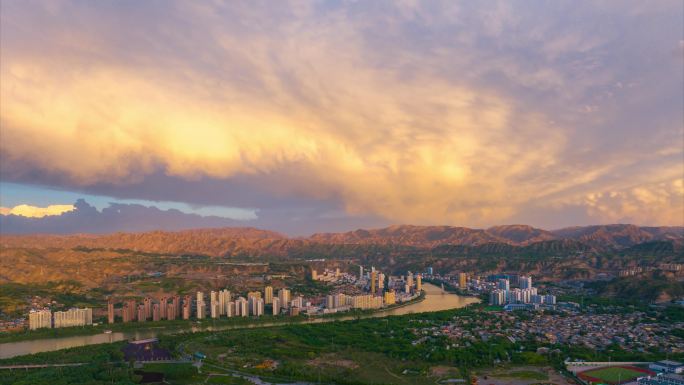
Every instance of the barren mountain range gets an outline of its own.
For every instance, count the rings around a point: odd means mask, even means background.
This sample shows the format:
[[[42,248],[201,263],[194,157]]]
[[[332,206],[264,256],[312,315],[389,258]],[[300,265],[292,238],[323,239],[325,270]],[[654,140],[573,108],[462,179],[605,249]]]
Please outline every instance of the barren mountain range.
[[[405,246],[421,249],[442,246],[491,246],[496,244],[517,247],[538,247],[542,245],[553,245],[553,249],[568,247],[587,250],[617,250],[652,241],[670,241],[678,251],[684,242],[684,227],[643,227],[627,224],[616,224],[566,228],[549,231],[525,225],[505,225],[485,229],[445,226],[422,226],[400,225],[368,230],[361,229],[342,233],[319,233],[303,238],[290,238],[275,232],[252,228],[223,228],[190,230],[175,232],[156,231],[137,233],[116,233],[104,235],[79,234],[73,235],[0,235],[0,247],[5,248],[72,248],[81,247],[107,249],[125,249],[143,252],[179,254],[200,254],[212,256],[249,255],[286,255],[290,251],[329,245]]]
[[[177,285],[187,281],[187,277],[205,277],[190,284],[207,283],[206,277],[237,277],[249,273],[244,266],[239,268],[231,262],[273,262],[281,265],[304,267],[310,259],[334,259],[344,267],[347,263],[380,266],[388,272],[423,271],[428,265],[441,272],[470,271],[484,274],[500,271],[528,272],[539,279],[590,279],[600,273],[613,273],[626,268],[654,266],[664,263],[684,263],[684,227],[642,227],[631,225],[590,226],[548,231],[523,225],[499,226],[487,229],[441,226],[413,226],[403,225],[371,230],[358,230],[342,233],[321,233],[302,238],[290,238],[275,232],[251,228],[214,228],[173,232],[157,231],[133,233],[54,235],[0,235],[0,282],[29,283],[44,283],[50,281],[76,281],[88,287],[127,288],[121,279],[126,276],[145,276],[150,272],[161,271]]]

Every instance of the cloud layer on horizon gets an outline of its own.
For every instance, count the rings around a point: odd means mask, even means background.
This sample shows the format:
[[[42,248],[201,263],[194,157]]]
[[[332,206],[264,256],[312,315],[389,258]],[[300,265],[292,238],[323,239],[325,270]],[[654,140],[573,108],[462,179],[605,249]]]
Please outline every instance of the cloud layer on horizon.
[[[506,2],[459,4],[435,2],[422,3],[296,2],[230,4],[174,2],[54,2],[8,1],[3,3],[1,45],[0,168],[4,180],[135,198],[248,207],[319,221],[331,216],[367,219],[374,223],[445,224],[479,226],[515,222],[558,227],[570,224],[556,217],[571,218],[575,224],[618,222],[670,225],[684,225],[684,134],[682,124],[682,3],[529,3],[517,8]]]
[[[33,234],[38,233],[49,234],[99,233],[155,231],[157,230],[172,231],[201,228],[240,227],[254,227],[262,229],[288,229],[284,233],[291,236],[302,236],[320,232],[322,228],[331,231],[343,231],[364,226],[379,227],[382,223],[371,217],[321,216],[315,221],[306,221],[307,216],[302,217],[302,213],[296,214],[286,210],[282,212],[270,210],[266,211],[258,219],[236,219],[187,213],[173,208],[164,210],[157,207],[131,203],[119,203],[113,202],[100,210],[80,198],[63,213],[38,216],[29,216],[27,211],[9,212],[0,212],[0,234]]]
[[[74,205],[69,204],[65,205],[49,205],[45,207],[40,207],[22,204],[11,207],[0,207],[0,215],[14,215],[32,218],[41,218],[47,216],[51,216],[60,215],[75,209]]]

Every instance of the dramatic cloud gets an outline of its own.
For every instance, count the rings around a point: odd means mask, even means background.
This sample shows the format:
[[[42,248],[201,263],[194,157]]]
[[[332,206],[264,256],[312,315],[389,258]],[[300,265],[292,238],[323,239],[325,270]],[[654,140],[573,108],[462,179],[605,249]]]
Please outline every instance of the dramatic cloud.
[[[78,200],[71,208],[60,215],[56,215],[41,217],[30,216],[14,213],[0,216],[0,225],[3,229],[3,233],[44,233],[57,234],[80,233],[108,233],[120,231],[176,230],[209,227],[220,227],[241,226],[239,221],[216,217],[204,217],[197,215],[183,213],[177,210],[160,210],[156,208],[130,204],[112,204],[100,212],[83,200]]]
[[[60,214],[40,217],[23,215],[20,213],[3,211],[0,217],[0,229],[7,234],[45,233],[54,234],[87,233],[109,233],[123,231],[127,232],[161,230],[171,231],[198,228],[227,227],[241,227],[278,228],[287,229],[290,235],[309,235],[324,228],[334,232],[364,226],[380,226],[385,224],[372,217],[351,217],[347,215],[332,215],[315,211],[273,210],[264,211],[258,220],[238,220],[214,216],[205,216],[185,213],[175,209],[164,210],[137,204],[112,203],[100,211],[83,200],[79,200],[73,205],[68,205],[71,209]],[[319,218],[315,221],[311,221],[307,218]]]
[[[310,221],[340,216],[368,218],[369,223],[398,222],[479,226],[537,218],[524,212],[580,210],[584,219],[608,222],[627,220],[645,224],[684,224],[683,174],[681,2],[579,4],[575,2],[527,3],[518,8],[507,2],[478,3],[284,2],[228,4],[175,2],[52,2],[8,1],[3,3],[0,76],[1,170],[5,180],[48,185],[81,191],[98,191],[133,198],[168,199],[195,204],[246,205],[266,213],[311,214]],[[148,196],[159,178],[170,184],[157,197]],[[212,188],[229,190],[221,202],[209,202]]]
[[[4,207],[0,207],[0,215],[14,215],[33,218],[41,218],[47,216],[51,216],[60,215],[75,209],[74,205],[50,205],[46,207],[39,207],[23,204],[22,205],[18,205],[12,208]]]
[[[660,183],[652,185],[635,187],[621,191],[612,191],[605,193],[590,194],[586,196],[584,202],[589,208],[589,213],[600,221],[616,218],[621,222],[628,223],[639,221],[651,223],[661,222],[678,224],[683,222],[684,214],[682,207],[682,201],[684,194],[684,179],[679,179],[669,183]]]

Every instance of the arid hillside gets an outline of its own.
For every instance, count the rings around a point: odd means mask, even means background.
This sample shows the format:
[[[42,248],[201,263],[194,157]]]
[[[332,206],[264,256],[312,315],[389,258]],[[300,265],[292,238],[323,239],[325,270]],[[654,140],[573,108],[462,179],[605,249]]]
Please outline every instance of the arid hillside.
[[[646,264],[655,266],[659,263],[684,263],[683,228],[646,228],[629,225],[596,226],[549,231],[522,225],[495,226],[487,230],[445,226],[394,226],[386,228],[338,233],[315,234],[307,238],[288,238],[278,233],[251,228],[221,228],[169,232],[117,233],[105,235],[6,235],[0,237],[0,282],[28,282],[76,280],[90,286],[117,280],[122,276],[141,275],[154,271],[166,269],[175,274],[196,269],[207,260],[243,261],[264,262],[317,259],[353,260],[359,263],[380,266],[390,271],[420,270],[432,265],[441,271],[467,271],[490,272],[506,270],[530,271],[539,276],[555,279],[590,278],[600,272],[609,272]]]

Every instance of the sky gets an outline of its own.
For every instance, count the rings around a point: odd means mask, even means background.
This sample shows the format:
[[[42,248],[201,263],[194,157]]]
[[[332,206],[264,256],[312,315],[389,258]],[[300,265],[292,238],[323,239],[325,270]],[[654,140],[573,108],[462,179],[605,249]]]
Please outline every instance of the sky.
[[[241,224],[296,234],[398,224],[486,227],[499,224],[522,223],[545,228],[604,223],[632,223],[644,225],[684,225],[684,4],[680,1],[475,1],[277,1],[57,1],[3,0],[0,15],[0,197],[1,214],[37,218],[72,212],[79,197],[100,210],[112,206],[150,207],[229,219]]]

